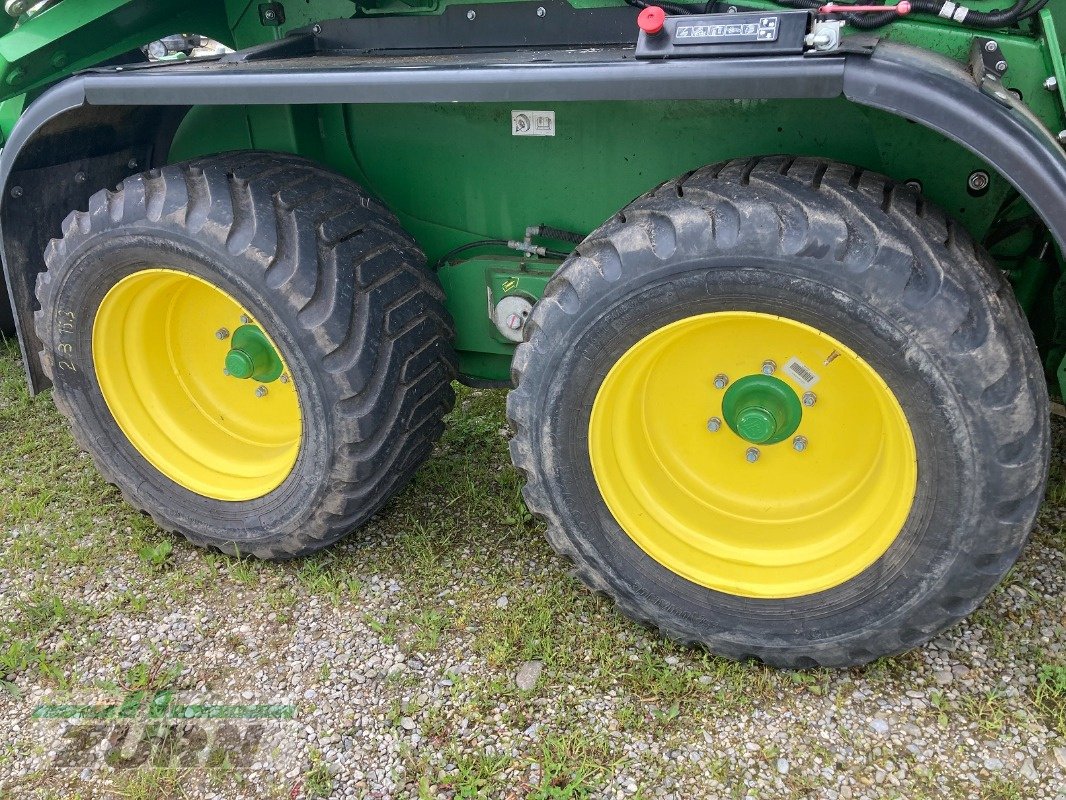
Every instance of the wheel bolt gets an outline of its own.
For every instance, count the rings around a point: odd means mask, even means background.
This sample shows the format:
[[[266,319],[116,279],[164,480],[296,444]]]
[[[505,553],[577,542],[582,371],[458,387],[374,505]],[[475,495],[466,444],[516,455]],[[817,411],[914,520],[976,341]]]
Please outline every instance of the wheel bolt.
[[[215,335],[218,340],[224,340],[230,336],[230,332],[224,327],[216,331]]]
[[[713,432],[717,432],[720,428],[722,423],[720,419],[716,417],[711,417],[707,422],[707,427],[708,431]]]
[[[777,366],[775,361],[768,359],[763,362],[761,370],[764,375],[772,375],[776,370]]]
[[[720,390],[723,389],[727,386],[729,382],[729,378],[725,374],[719,373],[714,379],[714,387]]]
[[[244,314],[242,314],[239,319],[242,324],[249,324],[251,321],[250,317]]]
[[[814,406],[817,401],[816,395],[812,392],[807,391],[803,394],[802,398],[802,402],[804,406],[809,407]]]
[[[988,173],[981,170],[977,170],[970,174],[968,181],[968,186],[971,191],[980,192],[987,189],[990,181]]]
[[[279,379],[281,383],[285,384],[289,383],[290,379],[288,375],[286,374],[282,374]]]
[[[745,456],[747,461],[750,463],[754,463],[758,460],[760,456],[760,452],[758,448],[752,447],[747,449]]]
[[[807,447],[808,443],[807,438],[803,436],[796,436],[793,441],[793,446],[796,451],[800,452],[804,451]]]
[[[268,391],[265,386],[259,386],[255,391],[256,397],[261,398],[267,395]]]

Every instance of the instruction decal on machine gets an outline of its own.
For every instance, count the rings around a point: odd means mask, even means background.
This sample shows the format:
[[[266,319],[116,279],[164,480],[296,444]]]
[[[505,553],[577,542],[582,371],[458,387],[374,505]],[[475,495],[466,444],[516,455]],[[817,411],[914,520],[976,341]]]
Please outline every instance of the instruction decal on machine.
[[[742,23],[687,25],[678,25],[674,33],[673,38],[677,44],[732,43],[774,42],[778,37],[779,17],[761,17],[757,23]]]
[[[512,110],[512,136],[555,136],[555,111],[548,111]]]

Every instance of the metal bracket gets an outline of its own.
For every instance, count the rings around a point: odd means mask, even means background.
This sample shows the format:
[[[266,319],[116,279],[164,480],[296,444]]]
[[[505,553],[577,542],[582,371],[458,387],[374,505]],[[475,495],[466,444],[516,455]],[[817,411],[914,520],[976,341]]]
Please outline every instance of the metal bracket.
[[[277,27],[283,24],[286,19],[284,7],[280,2],[259,3],[258,9],[260,21],[263,26],[270,27]]]
[[[1008,70],[1009,66],[1002,53],[998,43],[993,39],[982,37],[975,37],[971,45],[970,58],[970,68],[976,83],[980,86],[986,79],[995,80],[1001,80]]]
[[[996,41],[985,37],[975,37],[971,46],[970,57],[970,72],[975,82],[982,92],[988,95],[1007,107],[1012,107],[1017,98],[1004,86],[1002,79],[1009,67]]]

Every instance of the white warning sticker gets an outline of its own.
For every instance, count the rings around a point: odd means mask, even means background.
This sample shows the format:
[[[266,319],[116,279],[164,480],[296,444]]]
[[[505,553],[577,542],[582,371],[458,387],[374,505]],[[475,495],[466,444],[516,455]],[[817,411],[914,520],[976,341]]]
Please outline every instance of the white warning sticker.
[[[803,389],[809,389],[819,381],[820,377],[796,357],[790,357],[783,367],[784,372]]]
[[[554,111],[512,110],[512,136],[555,136],[556,124]]]

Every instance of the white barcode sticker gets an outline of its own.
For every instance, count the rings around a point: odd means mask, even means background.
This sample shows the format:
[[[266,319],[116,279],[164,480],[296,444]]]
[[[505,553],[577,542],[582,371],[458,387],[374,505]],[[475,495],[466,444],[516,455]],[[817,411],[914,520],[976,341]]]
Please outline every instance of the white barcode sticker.
[[[804,389],[809,389],[819,381],[819,376],[797,358],[792,356],[784,365],[783,369],[798,385]]]

